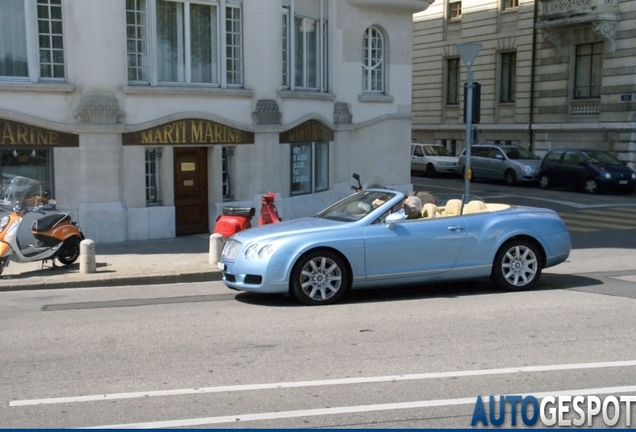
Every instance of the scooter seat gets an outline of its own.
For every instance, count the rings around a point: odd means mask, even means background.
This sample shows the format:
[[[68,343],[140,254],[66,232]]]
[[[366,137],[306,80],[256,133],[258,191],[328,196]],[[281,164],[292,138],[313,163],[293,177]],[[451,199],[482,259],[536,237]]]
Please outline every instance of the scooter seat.
[[[48,231],[58,224],[58,223],[69,222],[71,221],[71,214],[61,213],[46,216],[33,222],[32,227],[32,232],[44,232]]]

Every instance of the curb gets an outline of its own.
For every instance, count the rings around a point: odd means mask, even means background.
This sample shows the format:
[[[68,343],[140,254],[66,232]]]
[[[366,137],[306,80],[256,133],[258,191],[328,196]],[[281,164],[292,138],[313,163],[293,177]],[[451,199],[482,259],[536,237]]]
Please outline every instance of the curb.
[[[4,286],[0,286],[0,292],[72,288],[85,288],[108,287],[139,285],[150,285],[180,283],[219,281],[223,278],[221,271],[205,271],[203,272],[180,273],[133,276],[121,275],[123,276],[110,276],[93,279],[88,278],[80,280],[31,282],[22,283],[18,282],[11,285]]]

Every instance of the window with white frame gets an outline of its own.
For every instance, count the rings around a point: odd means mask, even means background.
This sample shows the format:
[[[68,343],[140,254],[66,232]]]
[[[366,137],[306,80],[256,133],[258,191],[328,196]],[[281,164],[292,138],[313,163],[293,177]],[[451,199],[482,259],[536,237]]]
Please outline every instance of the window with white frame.
[[[362,45],[362,80],[363,92],[374,93],[384,93],[384,80],[385,58],[384,53],[385,49],[384,36],[379,28],[372,26],[365,30]]]
[[[460,59],[456,58],[447,59],[446,70],[447,74],[446,79],[446,105],[459,105],[459,89]]]
[[[282,51],[282,81],[283,87],[292,90],[301,90],[327,92],[328,88],[328,51],[327,53],[328,43],[327,21],[325,17],[325,0],[286,0],[283,9],[282,26],[283,42]]]
[[[505,103],[515,102],[516,74],[516,52],[510,52],[508,53],[501,53],[500,90],[500,102]]]
[[[161,150],[154,148],[147,148],[145,151],[145,179],[146,201],[147,205],[157,205],[161,204],[160,194],[159,169],[159,163],[161,156]]]
[[[65,79],[63,21],[62,0],[1,0],[0,5],[0,81],[47,82],[59,82]]]
[[[329,174],[328,170],[329,166],[329,142],[304,142],[302,143],[291,143],[291,196],[300,195],[323,191],[329,189]]]
[[[602,66],[603,42],[584,44],[576,46],[575,74],[574,85],[574,99],[583,98],[600,98],[600,92],[602,80]]]
[[[164,84],[186,84],[207,85],[219,87],[240,87],[243,83],[243,46],[242,11],[240,2],[222,2],[203,0],[194,1],[186,0],[126,0],[128,68],[128,77],[131,84],[159,85]]]
[[[449,20],[453,20],[461,18],[462,12],[462,4],[461,0],[449,0],[448,3],[448,18]]]
[[[502,6],[503,10],[516,9],[519,7],[519,0],[503,0],[503,2]]]

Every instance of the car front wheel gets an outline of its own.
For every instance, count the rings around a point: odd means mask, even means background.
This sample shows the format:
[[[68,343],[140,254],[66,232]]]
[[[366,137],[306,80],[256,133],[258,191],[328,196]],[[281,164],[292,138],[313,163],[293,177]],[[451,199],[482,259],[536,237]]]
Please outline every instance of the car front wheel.
[[[496,256],[493,264],[492,277],[493,282],[500,288],[511,291],[516,291],[531,288],[539,278],[542,270],[541,255],[537,247],[530,241],[523,239],[514,239],[507,242],[501,247]]]
[[[429,163],[426,167],[426,173],[427,177],[431,178],[436,176],[436,172],[435,168],[433,164]]]
[[[599,188],[597,183],[596,180],[592,179],[593,178],[589,178],[583,181],[583,188],[585,192],[592,194],[597,193]]]
[[[346,292],[350,286],[350,281],[348,268],[342,259],[336,254],[327,250],[315,250],[306,254],[299,259],[292,270],[291,279],[291,291],[299,301],[307,305],[324,305],[336,303]]]
[[[508,186],[513,186],[517,183],[517,178],[516,173],[512,170],[510,169],[505,172],[504,177],[504,183]]]

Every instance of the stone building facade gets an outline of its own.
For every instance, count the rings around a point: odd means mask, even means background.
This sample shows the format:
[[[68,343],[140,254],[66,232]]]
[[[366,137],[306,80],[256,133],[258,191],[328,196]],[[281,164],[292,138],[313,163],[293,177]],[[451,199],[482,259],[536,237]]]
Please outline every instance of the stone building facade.
[[[376,174],[394,188],[410,188],[408,149],[412,122],[411,99],[413,14],[425,10],[432,1],[422,0],[2,0],[0,19],[0,147],[3,187],[16,175],[39,179],[46,193],[57,201],[57,210],[72,212],[89,237],[99,243],[174,237],[181,234],[211,232],[223,206],[247,206],[260,208],[260,196],[271,191],[277,194],[276,204],[284,219],[310,215],[350,193],[353,171],[366,178]]]
[[[482,47],[471,68],[475,81],[481,83],[481,117],[479,126],[481,142],[518,144],[531,149],[540,156],[549,149],[560,147],[593,148],[610,151],[634,169],[636,158],[636,0],[624,0],[439,0],[425,11],[414,15],[413,140],[419,142],[441,142],[458,154],[464,148],[465,126],[463,122],[463,84],[466,80],[466,67],[461,60],[456,44],[481,42]]]

